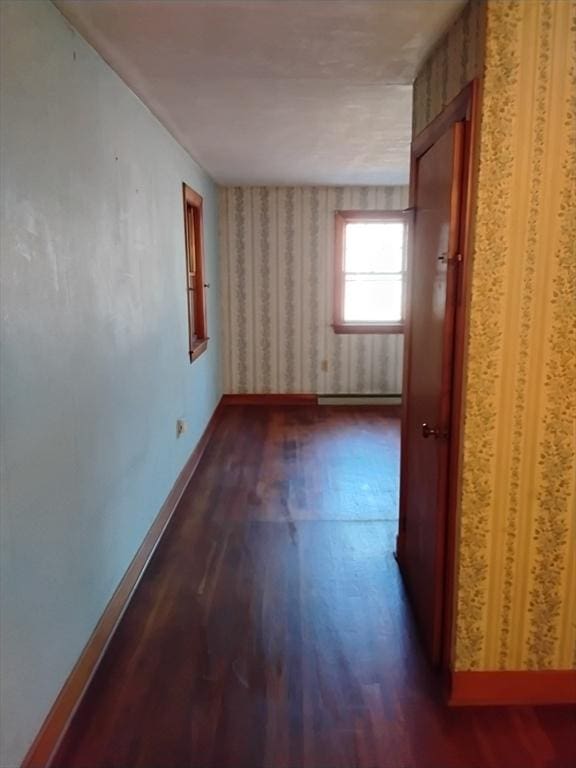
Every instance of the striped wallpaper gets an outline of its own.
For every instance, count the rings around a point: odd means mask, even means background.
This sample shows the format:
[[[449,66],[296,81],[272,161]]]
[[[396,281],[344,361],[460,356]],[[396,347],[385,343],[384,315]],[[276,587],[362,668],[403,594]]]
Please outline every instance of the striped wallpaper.
[[[563,669],[576,666],[576,269],[576,3],[539,0],[532,2],[489,1],[487,5],[483,106],[482,110],[465,410],[457,644],[458,668]]]
[[[331,329],[332,316],[334,212],[339,209],[376,210],[395,210],[407,207],[408,187],[235,187],[220,189],[220,233],[223,306],[224,392],[235,393],[396,394],[401,392],[403,335],[335,335]]]
[[[413,133],[417,136],[469,82],[480,74],[483,56],[485,9],[485,0],[470,0],[429,56],[417,74],[413,88]]]
[[[419,78],[424,87],[414,94],[415,125],[422,127],[442,108],[443,100],[433,97],[431,109],[423,96],[428,85],[430,94],[455,94],[451,85],[484,73],[476,199],[468,350],[464,399],[465,414],[459,522],[455,667],[460,670],[576,669],[576,262],[576,3],[551,0],[473,0],[431,57],[443,66],[427,61]],[[472,20],[478,12],[485,17],[472,27],[485,32],[484,66],[477,55],[475,71],[465,53]],[[447,84],[442,81],[454,69]]]

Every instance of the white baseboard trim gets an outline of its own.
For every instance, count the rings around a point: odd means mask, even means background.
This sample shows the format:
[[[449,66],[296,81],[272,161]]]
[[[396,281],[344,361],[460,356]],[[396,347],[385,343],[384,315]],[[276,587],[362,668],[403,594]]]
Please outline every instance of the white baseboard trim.
[[[341,396],[329,395],[318,395],[318,405],[400,405],[402,401],[400,395],[345,395]]]

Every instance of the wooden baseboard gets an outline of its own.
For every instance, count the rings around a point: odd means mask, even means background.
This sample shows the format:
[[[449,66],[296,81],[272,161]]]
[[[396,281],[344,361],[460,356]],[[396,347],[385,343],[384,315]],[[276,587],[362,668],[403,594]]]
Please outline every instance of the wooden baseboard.
[[[450,690],[447,704],[455,706],[506,705],[529,705],[576,704],[576,670],[527,670],[525,671],[456,671],[451,673]]]
[[[78,707],[141,578],[180,500],[196,469],[214,431],[223,410],[221,400],[215,410],[202,436],[178,477],[173,487],[103,613],[89,640],[59,694],[22,764],[22,768],[50,768],[54,756]]]
[[[293,393],[295,394],[288,393],[286,394],[225,394],[222,398],[223,405],[317,405],[317,395],[313,394]]]

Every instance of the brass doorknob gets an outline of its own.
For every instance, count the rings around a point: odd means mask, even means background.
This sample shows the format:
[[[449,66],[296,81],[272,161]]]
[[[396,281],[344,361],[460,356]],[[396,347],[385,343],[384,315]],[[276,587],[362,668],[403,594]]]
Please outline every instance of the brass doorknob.
[[[437,439],[441,437],[446,437],[448,431],[430,427],[427,423],[422,423],[422,437],[427,438],[432,436]]]

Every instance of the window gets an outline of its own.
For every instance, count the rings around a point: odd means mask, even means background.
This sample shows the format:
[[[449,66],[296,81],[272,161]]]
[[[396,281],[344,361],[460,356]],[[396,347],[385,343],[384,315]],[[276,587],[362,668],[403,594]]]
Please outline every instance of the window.
[[[206,350],[208,341],[206,322],[204,289],[208,287],[203,281],[203,265],[202,208],[203,204],[202,197],[184,183],[183,185],[186,257],[187,273],[188,317],[189,331],[189,354],[191,363]]]
[[[403,212],[349,211],[336,212],[334,322],[333,326],[335,333],[397,333],[403,331],[405,295],[406,254],[407,236],[406,216]]]

